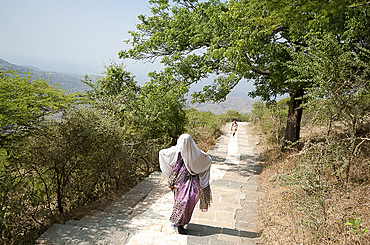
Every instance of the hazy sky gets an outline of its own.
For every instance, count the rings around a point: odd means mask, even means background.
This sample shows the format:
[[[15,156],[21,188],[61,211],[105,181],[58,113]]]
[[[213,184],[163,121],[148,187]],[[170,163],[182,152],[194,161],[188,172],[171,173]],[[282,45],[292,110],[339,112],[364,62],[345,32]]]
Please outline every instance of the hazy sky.
[[[100,75],[104,70],[104,65],[109,65],[111,60],[121,62],[118,58],[118,52],[126,47],[124,41],[130,37],[127,31],[134,30],[139,21],[137,17],[140,14],[150,15],[150,6],[147,0],[0,0],[0,58],[18,65],[30,65],[35,66],[45,71],[50,71],[72,73],[93,74]],[[133,64],[124,62],[128,65],[127,69],[140,76],[154,69],[152,65],[139,63]]]
[[[137,16],[142,14],[151,16],[149,0],[0,0],[0,58],[16,65],[29,65],[34,66],[44,71],[50,71],[79,74],[100,75],[105,70],[104,65],[109,65],[111,61],[122,62],[118,57],[118,52],[128,47],[124,40],[130,39],[129,30],[135,30],[139,21]],[[136,75],[136,80],[140,83],[148,82],[147,73],[153,70],[160,71],[162,67],[157,61],[157,64],[146,63],[139,61],[124,61],[128,71]],[[232,92],[233,96],[246,97],[253,85],[242,80]],[[202,87],[204,83],[210,83],[206,80],[192,87],[197,90]]]

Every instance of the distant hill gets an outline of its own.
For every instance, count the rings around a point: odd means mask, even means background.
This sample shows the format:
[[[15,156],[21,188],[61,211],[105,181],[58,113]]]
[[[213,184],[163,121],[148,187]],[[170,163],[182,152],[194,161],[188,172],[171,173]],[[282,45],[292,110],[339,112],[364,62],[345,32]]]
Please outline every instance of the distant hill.
[[[229,110],[234,110],[239,112],[240,113],[250,113],[252,109],[252,104],[260,99],[256,98],[244,97],[236,97],[228,96],[226,102],[216,103],[209,102],[201,104],[192,104],[194,105],[189,104],[189,108],[194,108],[198,110],[199,111],[209,111],[215,114],[221,114],[225,113]]]
[[[252,81],[245,80],[241,80],[238,84],[230,93],[227,97],[226,102],[216,103],[209,102],[201,104],[190,104],[189,102],[188,108],[194,108],[200,111],[209,111],[215,114],[220,114],[225,113],[229,110],[234,110],[240,113],[250,113],[252,109],[252,104],[255,102],[260,100],[260,98],[253,98],[249,96],[249,92],[253,91],[255,89]],[[207,79],[209,80],[199,83],[195,84],[191,86],[190,93],[197,91],[201,91],[204,86],[212,84],[212,79]],[[191,101],[191,96],[189,94],[188,101]]]
[[[241,113],[250,113],[252,108],[253,103],[259,100],[254,98],[248,97],[248,92],[253,89],[253,85],[244,81],[237,85],[237,87],[230,93],[225,102],[217,103],[208,102],[201,104],[193,104],[193,105],[189,103],[188,107],[194,108],[200,111],[209,111],[215,114],[220,114],[225,113],[229,110],[233,110],[237,111]],[[49,81],[49,84],[53,84],[55,83],[60,84],[65,91],[70,92],[87,90],[90,88],[85,84],[80,81],[85,79],[83,75],[77,75],[43,71],[36,67],[29,65],[16,65],[8,62],[4,60],[0,59],[0,68],[14,70],[21,72],[26,72],[30,71],[35,78],[43,78]],[[191,88],[193,91],[200,90],[206,84],[197,84]],[[89,76],[90,79],[97,79],[97,76]],[[190,95],[189,100],[190,102]]]
[[[60,84],[62,88],[66,91],[70,92],[81,91],[89,89],[89,87],[80,80],[84,80],[84,76],[51,72],[46,72],[41,70],[36,67],[28,65],[16,65],[8,62],[4,60],[0,59],[0,68],[5,69],[16,70],[23,73],[27,72],[31,72],[35,78],[42,78],[49,81],[49,84],[53,84],[55,83]]]

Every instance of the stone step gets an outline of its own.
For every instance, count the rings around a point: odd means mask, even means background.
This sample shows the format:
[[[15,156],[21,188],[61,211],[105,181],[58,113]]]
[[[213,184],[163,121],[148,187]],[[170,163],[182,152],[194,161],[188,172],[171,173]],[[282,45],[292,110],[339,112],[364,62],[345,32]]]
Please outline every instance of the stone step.
[[[75,220],[68,221],[65,225],[55,224],[44,233],[36,242],[36,244],[70,245],[75,244],[93,245],[94,244],[123,244],[128,239],[130,234],[130,230],[127,226],[130,220],[120,220],[112,218],[106,218],[97,223],[93,223]]]
[[[228,154],[226,158],[225,163],[232,164],[239,164],[239,162],[241,158],[241,154],[239,153],[236,153],[232,154]]]
[[[69,241],[66,245],[121,245],[126,243],[129,238],[130,234],[129,233],[125,231],[103,232],[99,233],[98,237],[95,236],[97,232],[90,230],[88,230],[84,233],[82,233],[77,236]]]
[[[36,242],[36,244],[51,245],[57,245],[68,244],[68,243],[71,239],[71,238],[75,236],[81,228],[82,227],[73,226],[58,224],[53,224],[47,231],[42,234]]]
[[[92,215],[87,215],[80,219],[80,221],[92,223],[97,223],[104,219],[105,218],[109,218],[113,216],[113,214],[109,212],[101,211],[97,211]]]
[[[142,201],[146,199],[149,193],[152,193],[151,198],[160,196],[164,193],[154,191],[160,184],[162,180],[161,173],[157,172],[154,172],[117,200],[109,206],[103,211],[98,211],[91,215],[87,215],[79,220],[73,220],[69,221],[65,224],[55,224],[42,234],[35,244],[51,244],[56,245],[69,244],[124,244],[128,238],[131,230],[127,225],[133,216],[131,214],[135,208],[145,211],[145,207],[142,205]]]
[[[187,243],[187,237],[183,235],[179,235],[173,228],[169,228],[172,230],[171,232],[161,231],[153,229],[142,231],[135,236],[131,238],[130,239],[127,244],[128,245],[139,245],[137,244],[148,245],[169,244],[186,245]]]
[[[79,229],[78,232],[65,243],[66,245],[79,244],[89,245],[102,244],[110,244],[114,245],[123,244],[129,237],[130,233],[124,225],[120,225],[116,222],[113,224],[109,224],[101,223],[93,225],[92,227]]]
[[[82,221],[80,220],[71,220],[67,222],[63,225],[78,227],[82,228],[80,229],[86,228],[90,228],[96,223]]]

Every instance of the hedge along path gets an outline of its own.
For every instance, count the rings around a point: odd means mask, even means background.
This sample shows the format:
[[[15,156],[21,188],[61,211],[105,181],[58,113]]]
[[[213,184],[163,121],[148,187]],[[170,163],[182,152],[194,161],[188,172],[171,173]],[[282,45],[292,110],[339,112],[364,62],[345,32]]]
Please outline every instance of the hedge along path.
[[[211,171],[211,187],[213,195],[213,202],[208,212],[201,212],[197,204],[191,221],[186,227],[188,234],[180,236],[169,221],[173,203],[173,195],[167,186],[166,180],[157,172],[153,173],[111,205],[104,210],[97,212],[91,216],[86,216],[79,220],[72,220],[64,224],[55,224],[38,239],[36,244],[113,244],[235,244],[258,244],[261,233],[258,226],[258,187],[257,178],[261,171],[259,155],[253,138],[247,131],[247,123],[240,122],[235,138],[230,133],[230,123],[226,124],[225,131],[214,148],[208,152],[213,160]]]

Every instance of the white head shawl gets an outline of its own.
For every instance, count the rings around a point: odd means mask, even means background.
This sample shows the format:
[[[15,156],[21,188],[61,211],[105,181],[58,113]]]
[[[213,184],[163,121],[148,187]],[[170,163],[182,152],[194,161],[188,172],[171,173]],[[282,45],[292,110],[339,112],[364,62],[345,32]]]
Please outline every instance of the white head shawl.
[[[182,134],[177,141],[177,145],[166,149],[162,149],[159,153],[159,157],[160,167],[164,176],[169,177],[172,172],[172,169],[177,159],[179,151],[183,159],[186,167],[189,172],[194,175],[199,173],[200,183],[201,187],[204,188],[208,186],[210,177],[210,173],[211,159],[207,154],[198,148],[196,144],[192,138],[189,134]]]

